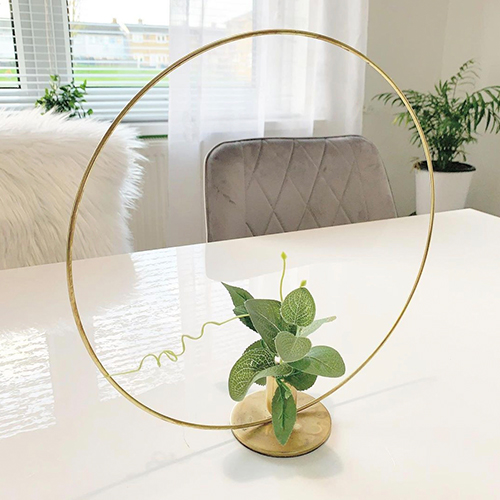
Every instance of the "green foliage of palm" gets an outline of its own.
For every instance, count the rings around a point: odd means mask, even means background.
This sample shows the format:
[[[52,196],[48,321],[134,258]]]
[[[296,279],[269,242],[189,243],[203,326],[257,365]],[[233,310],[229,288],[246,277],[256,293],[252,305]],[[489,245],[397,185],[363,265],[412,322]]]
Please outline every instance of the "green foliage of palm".
[[[500,85],[490,86],[474,91],[478,75],[476,69],[475,61],[471,59],[463,64],[455,75],[444,81],[439,81],[431,92],[421,92],[407,89],[403,91],[418,117],[429,145],[435,171],[456,171],[458,158],[465,162],[467,158],[466,145],[477,142],[479,131],[495,133],[500,132]],[[421,146],[421,141],[415,125],[407,109],[395,115],[394,124],[408,126],[412,133],[411,143]],[[402,100],[393,92],[378,94],[373,98],[391,106],[405,108]]]
[[[81,118],[89,116],[93,113],[92,109],[85,109],[84,107],[87,84],[85,80],[81,85],[76,86],[73,79],[69,84],[61,85],[60,78],[58,75],[50,75],[51,82],[49,87],[45,89],[44,95],[36,101],[35,106],[44,108],[46,111],[53,110],[58,113],[69,113],[69,118]]]

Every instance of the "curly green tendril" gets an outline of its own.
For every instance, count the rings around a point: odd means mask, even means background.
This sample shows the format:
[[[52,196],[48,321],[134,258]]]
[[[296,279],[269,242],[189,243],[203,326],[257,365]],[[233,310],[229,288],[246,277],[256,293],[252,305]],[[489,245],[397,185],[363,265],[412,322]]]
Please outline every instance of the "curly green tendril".
[[[158,367],[161,367],[161,360],[162,356],[166,356],[171,361],[176,362],[180,356],[181,356],[185,353],[186,349],[185,339],[189,339],[194,341],[199,340],[203,337],[206,326],[211,325],[221,326],[236,319],[244,318],[250,316],[247,314],[236,316],[221,322],[209,321],[202,325],[200,335],[196,337],[184,334],[181,338],[182,349],[180,353],[175,353],[171,350],[165,349],[157,355],[153,353],[149,353],[142,358],[139,365],[136,369],[115,374],[109,376],[117,376],[130,374],[139,372],[142,368],[145,361],[151,357],[155,359]]]

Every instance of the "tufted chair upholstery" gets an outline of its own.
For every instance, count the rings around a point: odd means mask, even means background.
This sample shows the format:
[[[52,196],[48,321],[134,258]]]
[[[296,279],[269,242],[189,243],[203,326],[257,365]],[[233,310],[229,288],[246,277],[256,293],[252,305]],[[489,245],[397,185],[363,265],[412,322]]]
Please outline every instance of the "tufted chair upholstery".
[[[226,142],[215,147],[207,156],[205,163],[205,193],[208,241],[214,241],[315,228],[396,217],[396,211],[385,169],[377,149],[372,143],[360,136],[351,135],[325,138],[286,138],[254,139]]]

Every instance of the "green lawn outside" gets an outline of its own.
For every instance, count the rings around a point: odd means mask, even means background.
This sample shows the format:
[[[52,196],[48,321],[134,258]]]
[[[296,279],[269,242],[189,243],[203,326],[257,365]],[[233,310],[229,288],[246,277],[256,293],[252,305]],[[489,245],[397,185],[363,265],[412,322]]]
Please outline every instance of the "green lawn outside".
[[[161,71],[161,69],[147,68],[129,68],[103,67],[97,68],[93,66],[76,66],[74,69],[75,82],[82,83],[84,79],[87,79],[88,86],[131,87],[142,87]],[[7,69],[2,69],[0,72],[0,88],[12,87],[16,87],[18,83],[18,78],[15,70]],[[168,76],[156,86],[168,87]]]
[[[149,68],[129,68],[105,67],[101,66],[97,67],[93,65],[74,65],[75,82],[81,83],[86,79],[89,87],[95,86],[104,87],[102,86],[117,87],[141,87],[151,80],[155,76],[162,71],[161,69]],[[157,85],[159,87],[168,87],[168,76]]]
[[[107,67],[81,64],[78,64],[73,67],[75,82],[78,84],[82,83],[86,78],[88,87],[123,87],[140,88],[150,81],[153,77],[160,73],[163,69],[147,68],[118,68],[114,66]],[[17,76],[14,69],[5,69],[0,71],[0,88],[16,87],[18,83]],[[249,82],[243,81],[241,82],[227,82],[227,86],[233,88],[238,86],[247,87]],[[156,87],[169,88],[168,75]],[[51,83],[47,80],[47,86]]]
[[[0,72],[0,88],[14,88],[18,86],[18,82],[17,71],[14,69],[2,69]]]

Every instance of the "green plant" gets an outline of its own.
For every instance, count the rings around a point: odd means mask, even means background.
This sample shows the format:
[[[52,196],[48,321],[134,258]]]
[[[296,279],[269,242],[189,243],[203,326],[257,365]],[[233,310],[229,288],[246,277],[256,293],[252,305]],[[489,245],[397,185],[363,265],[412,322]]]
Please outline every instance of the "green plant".
[[[453,171],[461,168],[457,163],[457,157],[465,162],[467,154],[465,150],[466,145],[477,142],[478,131],[482,125],[485,132],[500,133],[500,86],[491,86],[473,91],[478,76],[474,60],[469,60],[460,67],[457,73],[448,79],[437,83],[432,92],[419,92],[411,89],[403,91],[419,119],[428,142],[435,171]],[[395,115],[394,123],[398,125],[407,125],[412,132],[411,143],[421,146],[421,140],[409,112],[405,109]],[[372,98],[392,106],[404,108],[404,104],[397,94],[390,92],[376,95]]]
[[[46,111],[53,110],[58,113],[69,113],[69,118],[77,117],[81,118],[89,116],[93,113],[92,109],[85,110],[84,105],[87,85],[86,81],[79,85],[75,85],[74,80],[62,86],[58,75],[50,75],[50,86],[46,88],[44,96],[38,99],[35,104],[38,107],[42,107]]]
[[[286,255],[282,253],[283,269],[280,285],[280,300],[256,299],[246,290],[223,283],[230,295],[234,306],[234,312],[247,327],[255,331],[261,338],[248,347],[234,365],[230,373],[228,382],[229,394],[234,401],[242,401],[253,383],[264,385],[267,377],[275,377],[277,386],[272,402],[272,420],[275,436],[283,446],[288,441],[296,421],[297,411],[290,386],[302,391],[313,386],[318,376],[331,377],[341,377],[345,372],[344,360],[336,350],[328,346],[313,346],[308,337],[322,325],[335,319],[331,317],[315,320],[316,308],[313,297],[303,282],[283,299],[283,283],[286,266]]]
[[[253,384],[265,385],[267,377],[275,377],[277,386],[272,402],[272,418],[273,428],[277,439],[283,446],[288,441],[296,420],[297,410],[290,386],[302,391],[312,388],[318,376],[331,377],[341,377],[345,372],[345,364],[339,353],[329,346],[313,346],[308,337],[324,324],[336,320],[335,316],[315,320],[316,308],[314,300],[304,281],[298,287],[283,298],[283,286],[286,268],[286,254],[282,253],[283,268],[279,287],[280,301],[268,299],[256,299],[247,291],[241,288],[222,283],[229,293],[233,303],[235,316],[222,322],[208,321],[202,325],[200,334],[196,337],[185,335],[181,336],[182,349],[179,353],[166,349],[157,354],[149,353],[144,356],[136,369],[114,374],[116,376],[140,372],[147,358],[153,358],[159,368],[163,356],[174,362],[186,351],[185,338],[198,341],[203,336],[206,326],[210,324],[221,326],[238,319],[246,326],[262,337],[248,347],[234,365],[229,375],[228,386],[230,397],[236,401],[242,401]]]

